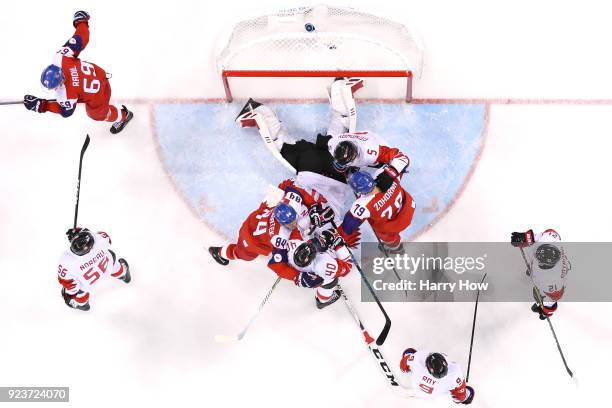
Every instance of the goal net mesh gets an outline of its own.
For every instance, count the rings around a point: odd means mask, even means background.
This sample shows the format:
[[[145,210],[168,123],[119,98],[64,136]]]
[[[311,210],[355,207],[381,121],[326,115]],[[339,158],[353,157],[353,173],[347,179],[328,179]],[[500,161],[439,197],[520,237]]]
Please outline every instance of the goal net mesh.
[[[422,51],[418,37],[403,24],[349,8],[321,5],[316,6],[295,8],[239,22],[232,31],[226,44],[218,55],[217,64],[220,71],[239,70],[316,71],[348,70],[379,71],[391,71],[400,70],[412,72],[415,77],[420,75],[422,60]]]

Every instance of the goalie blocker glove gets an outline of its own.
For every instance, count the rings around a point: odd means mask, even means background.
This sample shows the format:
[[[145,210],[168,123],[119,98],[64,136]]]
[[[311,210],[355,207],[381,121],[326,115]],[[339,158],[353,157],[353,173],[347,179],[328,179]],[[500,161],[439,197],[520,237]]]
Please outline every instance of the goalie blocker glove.
[[[511,235],[511,245],[515,247],[523,248],[527,247],[531,245],[535,242],[534,239],[534,234],[532,229],[525,232],[513,232]]]

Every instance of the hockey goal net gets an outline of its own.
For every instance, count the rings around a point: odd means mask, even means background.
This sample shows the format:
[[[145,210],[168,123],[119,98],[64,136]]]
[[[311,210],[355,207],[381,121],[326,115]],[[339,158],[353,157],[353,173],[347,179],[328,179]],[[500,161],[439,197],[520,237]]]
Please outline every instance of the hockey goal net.
[[[322,78],[345,77],[368,77],[366,88],[374,89],[369,84],[370,80],[395,78],[393,85],[377,86],[372,98],[403,99],[410,101],[412,93],[412,78],[420,76],[422,65],[422,48],[416,34],[400,23],[349,8],[323,5],[288,9],[237,23],[222,44],[217,56],[217,67],[221,76],[228,103],[235,97],[257,96],[258,90],[266,90],[268,96],[292,99],[289,90],[298,91],[300,99],[312,97],[312,88],[320,89],[313,82],[283,83],[279,78]],[[245,86],[244,79],[258,78],[257,86]],[[381,92],[384,87],[394,95],[389,98],[390,93]],[[261,82],[262,78],[268,78],[266,83]],[[250,94],[242,95],[244,89]]]

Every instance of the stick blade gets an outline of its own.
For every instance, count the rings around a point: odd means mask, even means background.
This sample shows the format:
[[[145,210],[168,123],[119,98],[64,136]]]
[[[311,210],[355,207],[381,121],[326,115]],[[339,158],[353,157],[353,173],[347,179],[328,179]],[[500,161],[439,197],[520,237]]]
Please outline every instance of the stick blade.
[[[376,344],[379,346],[383,345],[389,333],[391,326],[391,320],[387,317],[389,316],[385,316],[386,318],[385,327],[384,325],[383,329],[376,340]]]
[[[82,157],[83,155],[88,147],[88,146],[90,142],[90,137],[87,133],[86,138],[82,147],[81,154]]]

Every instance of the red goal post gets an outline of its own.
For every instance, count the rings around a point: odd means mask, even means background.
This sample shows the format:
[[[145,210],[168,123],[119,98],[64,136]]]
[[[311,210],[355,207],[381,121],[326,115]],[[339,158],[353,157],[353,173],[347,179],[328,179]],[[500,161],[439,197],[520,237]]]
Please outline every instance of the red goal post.
[[[412,78],[420,76],[422,64],[422,47],[417,35],[402,24],[353,9],[333,6],[319,5],[290,9],[239,22],[233,28],[217,54],[217,67],[222,79],[227,102],[232,102],[234,94],[229,78],[316,78],[353,77],[376,78],[406,78],[406,86],[401,98],[409,102],[412,96]]]

